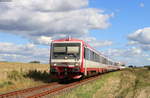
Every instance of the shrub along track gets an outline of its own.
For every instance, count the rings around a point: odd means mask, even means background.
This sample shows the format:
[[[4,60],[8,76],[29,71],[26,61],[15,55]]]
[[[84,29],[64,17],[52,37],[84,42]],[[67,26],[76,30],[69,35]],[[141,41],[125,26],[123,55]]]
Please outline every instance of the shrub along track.
[[[34,98],[41,97],[52,94],[52,95],[57,93],[59,92],[63,92],[61,91],[77,87],[78,86],[82,85],[86,83],[91,82],[95,80],[102,75],[98,75],[96,76],[95,76],[88,78],[78,81],[72,82],[73,83],[60,84],[56,82],[50,83],[49,85],[45,85],[37,87],[31,88],[26,89],[12,92],[0,95],[0,98],[11,98],[9,97],[13,98],[17,98],[15,97],[20,98]]]

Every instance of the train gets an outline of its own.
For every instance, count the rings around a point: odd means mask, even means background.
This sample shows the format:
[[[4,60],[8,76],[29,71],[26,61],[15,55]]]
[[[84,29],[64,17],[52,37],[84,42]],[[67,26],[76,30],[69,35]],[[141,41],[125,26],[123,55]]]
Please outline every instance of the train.
[[[103,73],[108,72],[119,70],[121,69],[121,65],[117,62],[112,61],[111,59],[103,55],[84,41],[79,39],[71,38],[66,38],[62,39],[54,40],[51,42],[50,57],[50,72],[54,79],[55,78],[56,78],[60,80],[73,79],[80,79],[84,77],[88,77],[99,74]]]

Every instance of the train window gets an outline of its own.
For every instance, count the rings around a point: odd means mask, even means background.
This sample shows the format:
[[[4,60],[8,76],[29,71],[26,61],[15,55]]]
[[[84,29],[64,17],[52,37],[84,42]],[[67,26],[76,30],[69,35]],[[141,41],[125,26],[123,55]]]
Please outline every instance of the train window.
[[[92,62],[92,51],[90,49],[90,59]]]
[[[66,58],[71,59],[77,59],[75,58],[80,59],[80,45],[82,44],[78,43],[53,43],[53,48],[52,46],[53,51],[52,56],[53,59],[62,59]]]
[[[79,51],[79,47],[77,46],[74,47],[72,46],[69,47],[68,45],[67,49],[67,53],[78,53]]]
[[[94,52],[92,50],[92,61],[94,61]]]
[[[84,48],[84,58],[88,60],[90,60],[90,56],[89,53],[90,55],[90,50],[88,48]]]
[[[87,57],[89,61],[90,59],[90,51],[87,47],[87,55],[88,53]]]
[[[84,46],[84,59],[86,56],[86,48]]]
[[[110,65],[112,65],[112,62],[110,60]]]
[[[106,63],[104,64],[108,64],[108,60],[106,58]]]
[[[97,59],[97,54],[95,52],[95,60],[94,60],[96,63]]]
[[[97,55],[97,57],[96,61],[99,62],[99,55]]]
[[[99,54],[98,57],[98,63],[100,59],[100,58]]]
[[[102,63],[105,64],[107,64],[107,59],[105,58],[104,57]]]
[[[99,63],[101,63],[101,56],[99,56]]]
[[[86,60],[86,55],[87,51],[85,47],[84,48],[84,57]]]
[[[96,62],[99,62],[99,56],[100,55],[96,54]]]
[[[102,56],[101,60],[102,65],[103,64],[104,58]]]
[[[99,57],[99,61],[101,64],[102,60],[102,57],[100,55]]]
[[[105,63],[104,64],[105,61],[104,57],[103,56],[102,62],[104,65]]]
[[[96,56],[94,51],[93,54],[93,61],[96,61]]]
[[[95,53],[93,51],[93,61],[95,61]]]
[[[95,52],[95,62],[97,62],[97,54]]]
[[[110,61],[107,61],[107,64],[110,65]]]
[[[104,64],[108,64],[109,62],[106,58],[106,63]]]
[[[54,50],[53,51],[58,53],[59,52],[63,53],[66,52],[66,47],[54,47]]]
[[[106,63],[110,65],[110,61],[106,61],[108,62]]]

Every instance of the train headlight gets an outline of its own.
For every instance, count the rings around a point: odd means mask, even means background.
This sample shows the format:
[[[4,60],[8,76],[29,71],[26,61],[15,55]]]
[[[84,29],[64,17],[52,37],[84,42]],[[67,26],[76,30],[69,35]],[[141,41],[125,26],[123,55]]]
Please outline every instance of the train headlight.
[[[75,63],[75,66],[79,66],[79,63]]]
[[[56,66],[58,64],[54,63],[53,65]]]

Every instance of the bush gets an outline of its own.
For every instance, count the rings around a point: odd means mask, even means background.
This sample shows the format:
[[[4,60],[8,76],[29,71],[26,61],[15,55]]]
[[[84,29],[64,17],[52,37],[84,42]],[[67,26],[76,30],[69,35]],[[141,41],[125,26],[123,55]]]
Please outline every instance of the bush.
[[[131,68],[135,67],[132,65],[127,66],[130,68]]]
[[[36,63],[40,64],[40,61],[31,61],[28,63]]]
[[[47,82],[51,81],[49,80],[50,78],[49,72],[48,74],[46,71],[43,72],[35,70],[31,70],[24,76],[27,77],[31,78],[35,80],[40,80],[47,83]]]

